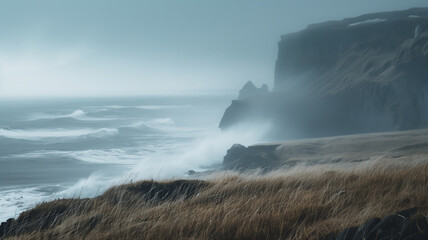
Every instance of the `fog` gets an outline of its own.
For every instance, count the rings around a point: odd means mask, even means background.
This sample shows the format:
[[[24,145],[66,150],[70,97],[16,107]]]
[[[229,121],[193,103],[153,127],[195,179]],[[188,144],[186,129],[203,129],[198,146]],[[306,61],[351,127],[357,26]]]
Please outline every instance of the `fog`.
[[[5,0],[0,2],[0,27],[2,34],[0,41],[0,96],[91,96],[114,95],[181,94],[209,94],[223,92],[236,92],[246,81],[251,80],[256,84],[267,83],[272,88],[278,40],[281,34],[301,30],[311,23],[348,17],[373,12],[404,9],[419,6],[428,6],[426,0],[368,0],[354,1],[350,0],[262,1],[253,0],[249,1],[199,1],[195,0],[177,1],[170,0],[152,1],[87,1],[79,0],[66,2],[50,0],[33,1],[27,0]]]

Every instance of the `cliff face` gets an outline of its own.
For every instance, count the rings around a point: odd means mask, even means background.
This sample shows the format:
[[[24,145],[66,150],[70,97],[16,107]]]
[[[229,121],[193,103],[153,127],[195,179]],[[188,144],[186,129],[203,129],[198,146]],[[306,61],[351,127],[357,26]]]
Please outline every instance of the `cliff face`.
[[[369,14],[358,17],[312,25],[299,32],[285,35],[281,37],[275,71],[275,79],[273,93],[257,99],[243,99],[235,101],[226,111],[220,126],[222,130],[242,121],[249,121],[261,111],[264,120],[272,122],[278,134],[289,134],[288,138],[315,137],[366,132],[412,129],[427,127],[428,120],[428,7],[403,11]]]

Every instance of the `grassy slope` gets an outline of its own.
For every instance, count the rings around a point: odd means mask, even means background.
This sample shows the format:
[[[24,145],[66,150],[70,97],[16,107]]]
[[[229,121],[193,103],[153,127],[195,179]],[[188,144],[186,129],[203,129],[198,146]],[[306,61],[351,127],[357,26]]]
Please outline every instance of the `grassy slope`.
[[[115,187],[98,197],[91,199],[64,199],[42,204],[35,208],[22,214],[15,223],[16,235],[10,239],[64,239],[223,239],[319,239],[332,232],[338,232],[343,228],[360,224],[373,217],[382,217],[401,210],[416,206],[420,207],[419,214],[428,214],[428,163],[387,160],[366,164],[361,164],[348,170],[335,166],[306,168],[290,170],[279,170],[263,176],[230,173],[204,181],[139,182]]]

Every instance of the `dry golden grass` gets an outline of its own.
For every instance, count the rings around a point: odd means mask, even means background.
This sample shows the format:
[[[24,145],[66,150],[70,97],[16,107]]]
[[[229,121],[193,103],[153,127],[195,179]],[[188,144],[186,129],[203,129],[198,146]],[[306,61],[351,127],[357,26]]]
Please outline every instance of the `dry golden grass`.
[[[373,165],[351,170],[316,168],[293,172],[280,171],[262,176],[252,176],[230,173],[205,181],[175,181],[158,183],[145,181],[115,187],[98,197],[91,199],[64,199],[42,204],[32,210],[23,213],[15,223],[17,235],[9,239],[322,239],[332,232],[336,233],[347,227],[358,225],[373,217],[381,217],[415,206],[420,207],[419,214],[426,214],[428,209],[428,164],[420,163],[412,166],[389,166]]]

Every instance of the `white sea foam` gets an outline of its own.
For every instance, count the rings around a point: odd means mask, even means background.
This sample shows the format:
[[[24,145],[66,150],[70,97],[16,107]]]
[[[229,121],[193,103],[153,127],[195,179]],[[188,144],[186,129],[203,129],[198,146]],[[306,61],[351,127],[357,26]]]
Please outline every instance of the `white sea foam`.
[[[101,149],[103,150],[94,149],[79,151],[57,151],[45,150],[27,153],[10,155],[4,157],[11,158],[59,158],[57,157],[66,158],[70,158],[81,161],[93,163],[125,164],[133,164],[137,163],[142,160],[143,156],[153,151],[153,150],[146,148],[125,148],[123,149]]]
[[[134,123],[129,125],[125,125],[124,127],[136,128],[140,129],[141,128],[149,128],[154,130],[167,131],[178,131],[182,130],[185,131],[190,129],[176,127],[174,121],[170,118],[158,118],[156,119],[149,120],[143,121],[138,121]]]
[[[356,26],[364,24],[377,23],[387,21],[387,19],[384,19],[376,18],[374,19],[370,19],[354,23],[347,25],[350,27]]]
[[[119,105],[111,105],[107,106],[103,106],[103,108],[112,109],[117,109],[132,108],[149,110],[153,110],[170,109],[184,108],[193,107],[190,105],[150,105],[139,105],[141,106],[135,105],[131,106]]]
[[[129,163],[134,164],[132,169],[119,177],[114,178],[103,176],[101,173],[93,174],[86,179],[82,179],[77,183],[61,192],[57,193],[55,197],[93,197],[102,193],[111,186],[128,182],[146,179],[162,179],[185,178],[187,170],[203,171],[221,163],[226,152],[234,143],[241,143],[246,145],[258,142],[268,126],[249,127],[222,132],[218,129],[212,129],[206,132],[204,138],[196,138],[192,141],[184,142],[164,143],[150,148],[138,149],[139,148],[127,149],[92,150],[69,152],[51,151],[39,152],[25,155],[31,157],[56,154],[75,158],[83,161],[103,163]]]
[[[9,179],[10,183],[5,186],[19,191],[6,192],[5,188],[0,188],[0,221],[14,216],[40,202],[63,197],[92,197],[102,193],[110,186],[137,180],[152,178],[159,179],[164,178],[185,177],[188,170],[203,170],[212,165],[220,163],[227,149],[235,142],[247,144],[252,141],[248,134],[233,134],[236,138],[226,139],[228,133],[222,133],[217,128],[217,122],[223,108],[213,109],[214,113],[206,114],[210,108],[203,111],[193,105],[180,105],[172,100],[163,104],[145,101],[132,101],[117,99],[91,101],[91,105],[81,101],[53,106],[42,103],[38,105],[30,104],[27,109],[16,115],[18,121],[13,123],[15,111],[11,116],[0,120],[0,153],[0,162],[6,172],[9,167],[17,167],[17,175]],[[46,179],[51,180],[53,176],[60,187],[48,193],[28,188],[20,184],[32,184],[40,186],[37,170],[58,159],[58,167],[65,160],[70,169],[69,175],[74,177],[95,171],[96,173],[82,179],[71,186],[68,178],[61,179],[56,172],[47,172]],[[84,164],[81,162],[99,163],[99,165],[84,172],[74,175]],[[1,141],[13,147],[9,150],[1,152]],[[94,122],[113,118],[117,121],[105,122]],[[10,139],[20,139],[33,140],[34,142],[18,141]],[[196,99],[188,102],[192,104],[200,100]],[[195,127],[188,125],[195,120]],[[108,137],[116,133],[118,137]],[[80,168],[73,168],[75,163]],[[86,139],[90,141],[80,142]]]
[[[47,138],[72,138],[86,136],[102,137],[108,135],[113,135],[119,132],[114,128],[87,129],[30,129],[26,130],[20,129],[6,129],[0,128],[0,136],[8,138],[20,139],[27,140],[39,140]]]
[[[96,196],[101,194],[114,185],[118,185],[130,181],[126,181],[122,178],[111,178],[95,173],[85,179],[80,179],[76,184],[56,193],[51,197],[56,198],[87,198]]]
[[[33,115],[30,119],[30,120],[49,119],[69,118],[80,118],[85,116],[87,114],[82,110],[79,109],[69,114],[57,115],[59,114],[47,114],[41,113]]]
[[[260,139],[269,127],[268,123],[266,125],[253,125],[251,128],[247,126],[241,128],[237,128],[223,132],[218,129],[212,129],[206,132],[204,137],[197,138],[176,149],[173,152],[152,154],[148,156],[151,159],[146,159],[135,166],[133,170],[128,173],[127,179],[134,179],[134,180],[151,178],[160,179],[179,177],[183,177],[186,172],[191,169],[198,171],[203,170],[222,163],[224,155],[231,146],[235,143],[240,143],[246,145],[261,141]]]
[[[12,189],[6,190],[2,190],[0,196],[0,218],[1,216],[0,222],[5,220],[9,218],[15,218],[22,212],[28,209],[34,207],[38,203],[44,200],[47,196],[47,194],[39,191],[34,187],[27,187],[29,188]]]
[[[108,175],[103,175],[102,172],[95,173],[85,179],[81,179],[75,184],[49,196],[37,195],[22,193],[27,198],[23,200],[26,204],[21,207],[17,203],[20,196],[6,202],[5,198],[0,198],[0,208],[7,205],[2,216],[13,217],[34,204],[42,201],[46,201],[57,198],[72,197],[93,197],[101,194],[111,186],[144,179],[164,179],[185,178],[188,170],[192,169],[198,171],[205,170],[222,163],[223,157],[232,144],[239,143],[246,145],[261,141],[260,138],[266,130],[268,126],[245,126],[245,127],[223,132],[218,129],[212,129],[204,132],[205,136],[201,138],[195,137],[193,141],[165,141],[160,144],[149,147],[145,143],[144,147],[114,149],[75,151],[41,151],[19,155],[9,156],[7,157],[25,157],[29,158],[48,157],[68,157],[87,162],[98,163],[132,164],[131,169],[118,177],[112,177]],[[153,123],[168,125],[174,124],[169,118],[164,119],[154,119]],[[17,192],[14,196],[19,196]]]
[[[72,113],[68,115],[65,116],[67,117],[71,117],[75,118],[85,116],[86,114],[84,111],[79,109],[80,110],[77,110]]]
[[[82,121],[104,121],[113,120],[116,118],[100,118],[87,116],[87,112],[84,111],[80,109],[79,109],[69,114],[57,115],[59,114],[48,114],[42,113],[36,114],[30,117],[29,120],[31,121],[45,119],[56,119],[71,118]]]
[[[206,131],[206,128],[198,128],[190,127],[176,126],[175,122],[170,118],[159,118],[157,119],[148,120],[142,121],[138,121],[132,124],[121,126],[124,128],[133,128],[141,130],[150,130],[143,135],[147,136],[151,134],[169,134],[172,138],[173,136],[182,137],[188,137],[192,138],[196,137]]]

